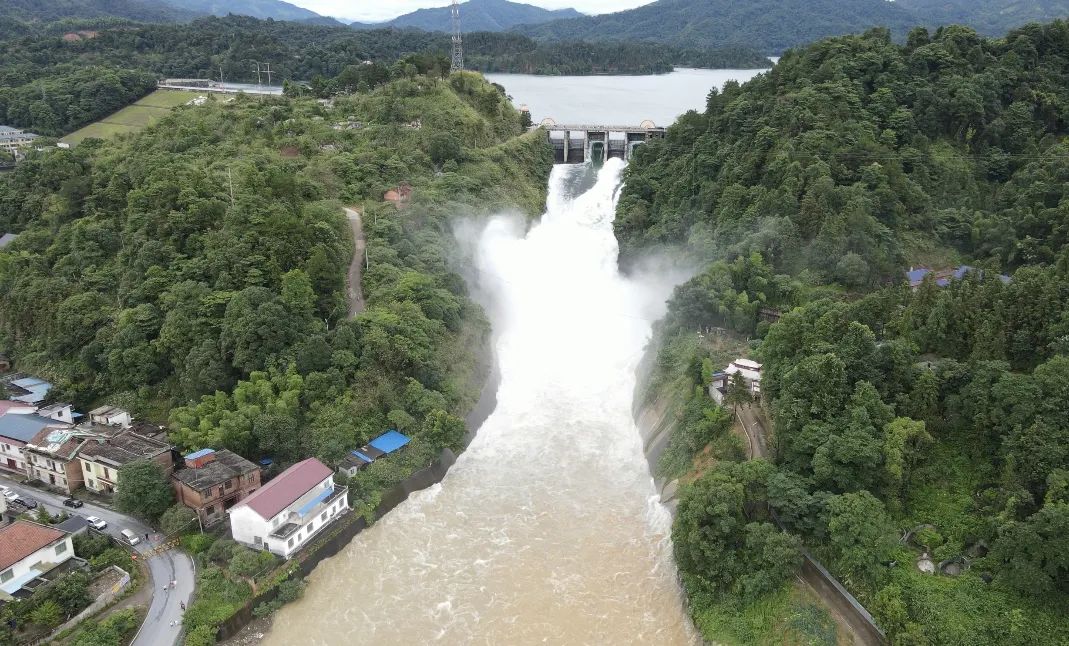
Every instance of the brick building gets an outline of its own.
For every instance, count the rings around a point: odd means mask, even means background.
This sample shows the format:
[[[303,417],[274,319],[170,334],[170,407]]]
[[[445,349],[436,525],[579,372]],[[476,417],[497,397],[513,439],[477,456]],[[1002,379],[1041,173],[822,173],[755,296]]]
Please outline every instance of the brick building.
[[[184,467],[175,471],[172,478],[177,500],[184,505],[196,511],[203,525],[210,526],[224,519],[228,510],[260,487],[260,468],[255,464],[227,450],[204,449],[184,456]]]

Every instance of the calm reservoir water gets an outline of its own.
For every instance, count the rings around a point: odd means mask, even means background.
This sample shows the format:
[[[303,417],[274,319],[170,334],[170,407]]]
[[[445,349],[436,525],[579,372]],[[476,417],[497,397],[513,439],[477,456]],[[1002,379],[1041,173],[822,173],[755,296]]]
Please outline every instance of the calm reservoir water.
[[[643,76],[569,76],[556,77],[509,74],[487,74],[486,78],[503,86],[517,105],[527,104],[535,124],[548,117],[562,124],[637,125],[648,118],[660,126],[668,126],[689,109],[704,111],[708,93],[712,87],[721,87],[729,80],[744,82],[767,70],[728,70],[678,69],[670,74]]]
[[[502,216],[482,225],[476,237],[478,280],[491,305],[501,376],[497,407],[442,484],[416,494],[312,573],[303,599],[280,610],[266,639],[268,645],[431,644],[694,644],[697,640],[682,603],[671,553],[669,513],[660,505],[631,413],[636,367],[674,281],[670,278],[624,278],[617,270],[618,247],[612,229],[624,162],[613,159],[599,171],[587,166],[557,166],[551,174],[547,212],[530,230],[520,219]],[[747,78],[758,72],[688,72],[636,79],[614,77],[533,79],[521,76],[493,77],[540,116],[552,113],[560,120],[636,123],[648,117],[660,123],[691,108],[702,108],[707,90],[729,78]],[[616,86],[644,87],[625,101]]]

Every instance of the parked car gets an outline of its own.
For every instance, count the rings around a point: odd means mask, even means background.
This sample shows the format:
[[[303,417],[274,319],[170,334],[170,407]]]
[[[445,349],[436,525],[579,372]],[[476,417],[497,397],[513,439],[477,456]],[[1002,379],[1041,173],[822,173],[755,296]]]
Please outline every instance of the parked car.
[[[103,530],[107,527],[107,523],[103,520],[97,517],[93,516],[87,516],[86,520],[91,527],[99,531]]]
[[[82,507],[84,503],[80,500],[72,498],[67,498],[69,499],[64,500],[63,505],[72,508],[78,508]]]
[[[31,498],[27,497],[18,497],[13,501],[19,504],[28,509],[36,509],[38,505],[37,501]]]
[[[19,496],[18,492],[10,489],[5,488],[3,495],[9,502],[13,502],[17,500]]]
[[[133,546],[137,545],[140,541],[140,537],[131,530],[127,529],[123,529],[120,533],[123,540],[130,545]]]

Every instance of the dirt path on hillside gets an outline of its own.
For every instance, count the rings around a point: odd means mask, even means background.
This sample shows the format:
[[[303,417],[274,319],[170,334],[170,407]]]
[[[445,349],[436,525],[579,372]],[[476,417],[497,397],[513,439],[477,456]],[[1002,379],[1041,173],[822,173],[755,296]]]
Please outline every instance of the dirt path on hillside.
[[[364,234],[361,215],[359,211],[347,207],[343,208],[350,225],[354,242],[354,250],[347,277],[347,289],[349,318],[353,318],[365,309],[366,305],[362,289],[362,275],[366,261],[366,239]]]

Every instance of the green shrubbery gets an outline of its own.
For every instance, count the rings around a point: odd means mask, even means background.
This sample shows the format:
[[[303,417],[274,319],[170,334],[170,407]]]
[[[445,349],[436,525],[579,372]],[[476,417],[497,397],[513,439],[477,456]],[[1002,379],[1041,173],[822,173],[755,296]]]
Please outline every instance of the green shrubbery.
[[[775,472],[765,478],[763,500],[873,612],[894,643],[985,644],[1059,643],[1069,637],[1069,621],[1057,612],[1069,599],[1064,537],[1069,515],[1068,343],[1069,249],[1060,211],[1064,191],[1062,143],[1069,124],[1052,105],[1065,103],[1069,23],[1024,27],[995,42],[959,27],[914,32],[905,46],[895,45],[883,31],[825,41],[787,55],[773,71],[744,86],[711,93],[705,115],[687,114],[670,131],[666,140],[640,149],[629,169],[617,227],[625,254],[676,243],[711,267],[677,290],[664,326],[656,386],[695,385],[702,355],[678,339],[710,326],[729,327],[761,338],[754,355],[763,362],[762,397],[774,417]],[[740,626],[722,620],[726,595],[740,595],[741,579],[728,576],[743,545],[739,527],[761,515],[730,518],[738,508],[739,484],[723,463],[682,491],[673,543],[697,622],[710,641],[738,637]],[[972,258],[978,269],[941,286],[929,279],[913,291],[898,286],[915,252],[926,259]],[[924,523],[935,527],[914,537],[939,561],[968,562],[959,577],[920,574],[914,564],[921,550],[898,542],[904,532]],[[694,447],[692,423],[705,404],[691,404],[676,445]],[[775,324],[757,323],[756,307],[790,309]],[[746,612],[766,603],[771,596],[745,597]],[[1008,282],[996,275],[1002,267],[1016,268]],[[750,577],[769,566],[753,563]]]

